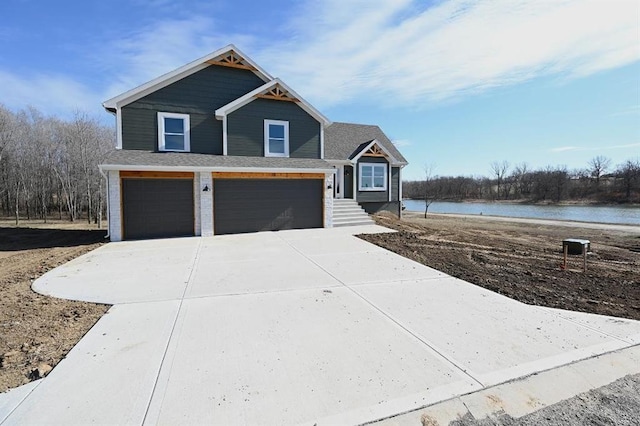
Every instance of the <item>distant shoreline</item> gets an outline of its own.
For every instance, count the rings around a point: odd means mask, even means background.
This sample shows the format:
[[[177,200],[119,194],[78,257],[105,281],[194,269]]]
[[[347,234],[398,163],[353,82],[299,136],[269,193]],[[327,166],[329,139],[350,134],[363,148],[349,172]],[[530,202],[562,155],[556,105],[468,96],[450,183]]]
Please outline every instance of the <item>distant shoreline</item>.
[[[627,232],[640,233],[640,225],[630,224],[617,224],[597,222],[591,222],[572,220],[542,219],[504,216],[483,215],[473,214],[443,213],[428,213],[426,218],[433,217],[439,217],[482,220],[504,222],[511,222],[538,225],[561,226],[581,228],[608,230]],[[411,211],[404,210],[402,216],[421,217],[425,216],[423,212]]]
[[[475,199],[453,200],[446,200],[433,200],[433,203],[458,203],[462,204],[471,203],[502,204],[522,205],[541,206],[577,206],[600,207],[620,207],[624,208],[629,207],[640,207],[640,203],[609,203],[590,200],[564,200],[560,202],[546,201],[533,201],[524,199],[518,200],[489,200]],[[425,200],[421,198],[403,198],[403,201],[423,201]]]

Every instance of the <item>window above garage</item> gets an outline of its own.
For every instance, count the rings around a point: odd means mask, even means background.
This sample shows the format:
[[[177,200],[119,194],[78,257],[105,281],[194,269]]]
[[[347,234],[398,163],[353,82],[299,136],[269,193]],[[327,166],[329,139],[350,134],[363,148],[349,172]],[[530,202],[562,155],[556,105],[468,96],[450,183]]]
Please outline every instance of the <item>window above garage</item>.
[[[190,128],[189,115],[176,113],[158,112],[158,150],[165,151],[190,152]]]
[[[289,157],[289,124],[287,121],[273,120],[264,120],[264,152],[266,157]]]
[[[358,189],[361,191],[387,191],[387,182],[388,178],[387,173],[387,163],[359,163],[359,185]]]

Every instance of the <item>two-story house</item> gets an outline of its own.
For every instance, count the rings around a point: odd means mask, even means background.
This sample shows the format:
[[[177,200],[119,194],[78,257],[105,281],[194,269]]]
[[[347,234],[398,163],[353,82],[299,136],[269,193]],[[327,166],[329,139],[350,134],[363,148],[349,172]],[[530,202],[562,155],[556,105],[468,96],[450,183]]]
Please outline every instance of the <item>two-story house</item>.
[[[230,45],[105,102],[104,108],[116,116],[117,149],[105,159],[99,170],[107,177],[109,236],[113,240],[220,234],[334,226],[334,203],[357,202],[368,214],[384,210],[401,214],[401,170],[408,162],[377,126],[342,123],[333,123],[279,79],[274,78],[234,46]],[[341,223],[359,223],[355,218]]]

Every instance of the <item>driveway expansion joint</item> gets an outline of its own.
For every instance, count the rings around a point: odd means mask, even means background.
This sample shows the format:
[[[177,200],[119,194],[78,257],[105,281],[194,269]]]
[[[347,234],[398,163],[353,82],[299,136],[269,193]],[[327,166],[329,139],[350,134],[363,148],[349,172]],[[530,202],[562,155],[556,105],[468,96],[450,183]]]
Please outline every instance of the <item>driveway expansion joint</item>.
[[[149,410],[152,402],[156,396],[156,392],[158,387],[158,380],[167,360],[167,354],[177,328],[178,319],[180,318],[180,314],[182,310],[185,297],[194,277],[194,272],[196,269],[202,245],[202,240],[201,237],[198,241],[188,274],[182,296],[180,299],[178,308],[175,315],[170,333],[166,343],[159,367],[157,371],[152,390],[147,404],[145,410],[144,416],[142,420],[142,424],[146,423]],[[164,400],[164,395],[162,397]]]
[[[427,347],[447,364],[451,365],[465,376],[469,378],[478,385],[484,388],[484,384],[477,379],[468,372],[468,369],[464,368],[461,363],[459,363],[446,356],[440,351],[434,347],[434,345],[405,326],[392,316],[369,300],[353,288],[352,288],[337,277],[314,260],[287,241],[288,244],[296,251],[320,268],[359,298],[369,305],[392,322],[398,327],[407,333]],[[365,241],[365,243],[370,244],[374,247],[378,247],[370,243]],[[375,250],[371,250],[373,253]]]

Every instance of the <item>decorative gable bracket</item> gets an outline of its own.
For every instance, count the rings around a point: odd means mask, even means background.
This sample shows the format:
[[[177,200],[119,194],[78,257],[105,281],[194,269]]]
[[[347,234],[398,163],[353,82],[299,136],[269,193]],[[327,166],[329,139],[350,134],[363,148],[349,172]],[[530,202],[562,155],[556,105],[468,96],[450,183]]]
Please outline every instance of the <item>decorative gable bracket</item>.
[[[366,150],[363,154],[363,156],[378,157],[386,157],[385,153],[376,142],[370,146],[368,150]]]
[[[207,64],[249,70],[254,71],[257,69],[249,63],[241,56],[234,50],[229,50],[229,51],[212,59],[206,61]]]
[[[391,165],[395,165],[400,164],[396,158],[376,139],[374,139],[359,149],[354,152],[350,158],[352,164],[356,164],[358,160],[362,157],[382,157],[387,159]]]
[[[298,102],[299,100],[288,91],[279,84],[277,84],[269,90],[261,94],[256,95],[256,98],[268,99],[273,100],[283,101]]]

